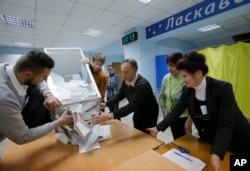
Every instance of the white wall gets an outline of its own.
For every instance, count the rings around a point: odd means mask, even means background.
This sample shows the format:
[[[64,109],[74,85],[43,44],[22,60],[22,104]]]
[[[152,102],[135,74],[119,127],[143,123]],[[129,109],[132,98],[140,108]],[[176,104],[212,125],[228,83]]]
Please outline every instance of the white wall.
[[[0,62],[7,63],[15,63],[17,59],[22,55],[20,54],[0,54]]]

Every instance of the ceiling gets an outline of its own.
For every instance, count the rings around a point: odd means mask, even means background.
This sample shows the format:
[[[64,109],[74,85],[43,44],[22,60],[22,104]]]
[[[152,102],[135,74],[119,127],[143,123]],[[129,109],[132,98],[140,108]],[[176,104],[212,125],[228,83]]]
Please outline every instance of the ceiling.
[[[6,25],[0,19],[0,46],[20,47],[14,44],[17,42],[31,43],[33,48],[56,47],[80,47],[85,51],[91,52],[101,48],[119,39],[130,31],[138,27],[146,27],[159,21],[182,11],[204,0],[153,0],[147,5],[142,4],[135,0],[21,0],[0,0],[0,14],[35,20],[35,24],[34,28],[27,28],[16,26]],[[250,13],[237,16],[233,16],[226,20],[219,21],[217,24],[221,25],[222,27],[208,33],[201,33],[192,28],[183,30],[172,36],[168,36],[168,38],[174,38],[187,41],[198,47],[202,47],[224,43],[228,43],[232,42],[231,36],[248,32],[250,27]],[[98,37],[87,36],[80,34],[88,28],[99,30],[105,33]]]

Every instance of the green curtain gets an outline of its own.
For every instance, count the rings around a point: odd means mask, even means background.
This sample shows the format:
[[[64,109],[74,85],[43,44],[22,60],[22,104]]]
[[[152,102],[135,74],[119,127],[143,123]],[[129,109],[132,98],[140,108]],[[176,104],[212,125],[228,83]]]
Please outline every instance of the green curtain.
[[[215,78],[229,82],[232,84],[236,100],[241,110],[246,117],[250,118],[250,43],[239,42],[232,45],[222,45],[218,47],[214,48],[206,48],[198,51],[206,56],[206,62],[209,68],[208,75]]]

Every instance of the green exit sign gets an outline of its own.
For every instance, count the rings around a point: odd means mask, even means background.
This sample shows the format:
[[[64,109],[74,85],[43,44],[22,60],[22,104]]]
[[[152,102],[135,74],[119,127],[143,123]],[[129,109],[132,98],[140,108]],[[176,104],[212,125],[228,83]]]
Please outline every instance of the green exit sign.
[[[124,45],[137,40],[138,38],[138,33],[137,32],[133,32],[123,37],[122,38],[122,44]]]

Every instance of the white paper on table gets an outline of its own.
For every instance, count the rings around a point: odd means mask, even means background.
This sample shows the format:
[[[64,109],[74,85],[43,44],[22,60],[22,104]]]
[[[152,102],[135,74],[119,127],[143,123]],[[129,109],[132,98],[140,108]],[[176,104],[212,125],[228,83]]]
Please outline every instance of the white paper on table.
[[[91,151],[95,150],[100,149],[100,145],[98,141],[93,144],[87,149],[83,146],[80,145],[79,148],[79,153],[81,154]]]
[[[93,132],[92,134],[91,132],[84,138],[82,138],[77,132],[73,131],[74,132],[68,132],[70,138],[73,142],[79,146],[79,152],[80,154],[97,149],[101,148],[100,147],[100,146],[97,140],[98,139],[98,135]]]
[[[97,133],[99,136],[98,141],[102,141],[104,140],[111,139],[112,137],[110,131],[110,125],[94,125],[92,129],[93,129],[93,132]]]
[[[94,132],[91,130],[84,138],[82,142],[84,142],[78,145],[80,145],[80,149],[83,149],[88,150],[92,147],[95,142],[98,142],[99,135]]]
[[[180,151],[173,148],[173,149],[170,150],[163,154],[163,156],[189,171],[200,171],[207,165],[204,162],[197,158],[185,153],[181,153]]]
[[[70,132],[71,139],[77,144],[79,145],[79,152],[80,154],[100,148],[98,141],[109,139],[112,137],[110,131],[110,125],[102,125],[98,124],[94,125],[89,125],[88,122],[85,121],[86,117],[85,114],[80,114],[73,112],[72,114],[74,122],[74,130],[77,132]]]

